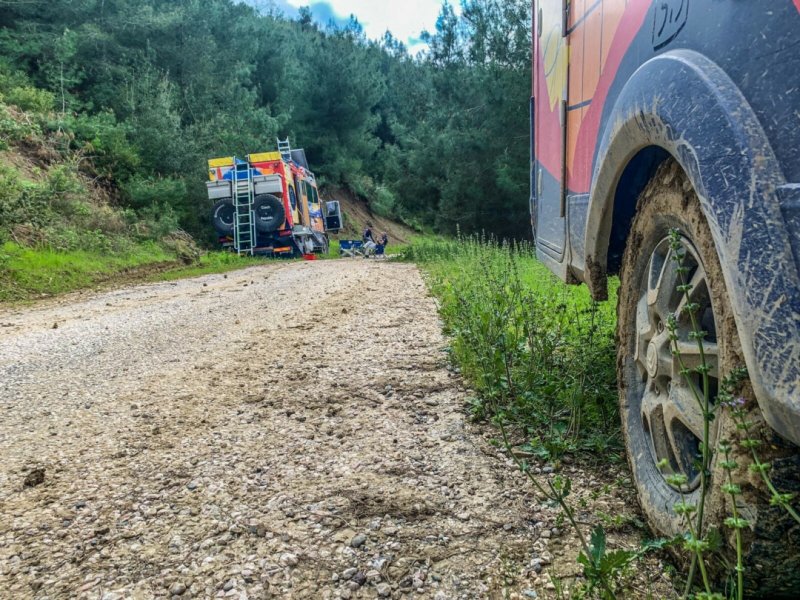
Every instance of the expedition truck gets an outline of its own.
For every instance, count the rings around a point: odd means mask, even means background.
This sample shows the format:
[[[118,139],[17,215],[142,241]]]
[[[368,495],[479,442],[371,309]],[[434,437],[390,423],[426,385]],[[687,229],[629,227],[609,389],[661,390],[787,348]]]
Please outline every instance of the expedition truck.
[[[287,140],[278,142],[279,151],[249,155],[244,159],[229,157],[208,160],[210,180],[207,184],[209,198],[214,201],[213,222],[222,246],[242,254],[289,255],[327,254],[329,247],[328,233],[336,233],[341,226],[341,210],[338,202],[326,202],[324,212],[314,174],[310,171],[303,149],[292,150]]]
[[[759,452],[782,492],[797,493],[800,487],[800,365],[800,0],[533,0],[533,91],[531,101],[531,213],[538,257],[566,282],[587,284],[595,300],[607,299],[607,277],[619,273],[618,322],[618,373],[622,419],[629,460],[642,507],[656,533],[669,537],[686,531],[673,507],[682,500],[696,504],[700,494],[699,460],[705,420],[693,393],[702,393],[699,373],[688,384],[670,344],[669,320],[676,317],[679,355],[689,370],[703,365],[688,312],[670,236],[677,229],[682,244],[690,299],[702,329],[712,404],[726,375],[742,364],[749,370],[751,420],[768,424]],[[800,598],[800,527],[772,505],[758,477],[747,474],[747,458],[742,456],[740,511],[748,520],[746,575],[753,595]],[[714,466],[707,505],[709,520],[730,543],[731,531],[721,524],[732,508],[721,487],[724,471]],[[709,447],[736,436],[729,410],[715,410]],[[670,474],[686,475],[687,485],[670,485]]]

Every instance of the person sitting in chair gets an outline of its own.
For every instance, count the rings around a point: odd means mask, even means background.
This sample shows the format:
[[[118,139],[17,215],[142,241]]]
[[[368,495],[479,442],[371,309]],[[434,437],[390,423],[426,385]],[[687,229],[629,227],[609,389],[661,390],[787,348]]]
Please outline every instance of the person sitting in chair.
[[[387,233],[383,232],[378,243],[376,244],[375,251],[375,257],[384,257],[386,248],[388,244],[388,238]]]

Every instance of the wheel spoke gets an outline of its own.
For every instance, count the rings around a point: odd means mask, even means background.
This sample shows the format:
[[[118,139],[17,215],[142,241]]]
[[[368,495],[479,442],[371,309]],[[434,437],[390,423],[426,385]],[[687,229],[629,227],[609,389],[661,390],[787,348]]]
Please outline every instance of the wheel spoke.
[[[700,404],[689,386],[684,384],[676,384],[674,381],[669,390],[669,402],[665,402],[663,410],[668,427],[677,419],[698,439],[703,439],[704,421]],[[702,393],[698,391],[698,396],[702,401]]]
[[[691,287],[688,294],[682,293],[676,309],[677,318],[683,322],[690,322],[690,316],[683,311],[689,302],[699,305],[701,309],[708,301],[708,290],[705,271],[701,265],[697,265],[695,272],[688,283]]]
[[[660,418],[661,413],[663,412],[661,400],[661,395],[656,392],[652,383],[648,382],[648,389],[643,396],[641,405],[643,416],[647,417],[648,423],[658,416]]]
[[[663,459],[667,459],[669,468],[674,471],[678,465],[672,452],[671,445],[664,415],[664,407],[662,403],[663,393],[658,393],[654,384],[648,383],[648,389],[642,400],[642,417],[645,422],[649,435],[655,462],[659,462]]]
[[[694,370],[703,365],[705,358],[705,365],[709,367],[709,376],[716,379],[719,379],[719,348],[717,343],[705,341],[703,343],[703,354],[701,355],[697,341],[693,340],[680,340],[676,344],[679,356],[674,356],[672,370],[673,378],[677,380],[682,378],[681,371],[681,364],[688,369]]]
[[[652,314],[663,321],[667,320],[673,309],[677,305],[678,297],[677,287],[679,283],[679,275],[677,271],[677,262],[673,260],[674,252],[670,247],[663,255],[657,249],[651,261],[648,289],[648,304],[651,309]],[[660,246],[664,246],[664,241]]]
[[[698,475],[697,463],[704,434],[704,420],[701,408],[691,389],[688,385],[677,385],[673,383],[670,389],[669,401],[663,404],[664,420],[671,451],[677,460],[679,468],[688,478],[690,483]]]
[[[636,322],[636,333],[635,361],[640,375],[644,379],[647,374],[647,351],[650,340],[656,335],[656,331],[648,312],[647,296],[644,294],[637,305]]]

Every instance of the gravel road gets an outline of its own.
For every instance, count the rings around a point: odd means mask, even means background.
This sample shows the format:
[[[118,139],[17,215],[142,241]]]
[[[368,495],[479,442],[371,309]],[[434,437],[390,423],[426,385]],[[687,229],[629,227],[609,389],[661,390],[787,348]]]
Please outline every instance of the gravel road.
[[[574,540],[556,527],[556,511],[538,501],[530,488],[488,442],[490,430],[470,423],[463,407],[468,395],[458,375],[448,368],[436,309],[415,266],[361,261],[271,264],[229,274],[63,299],[25,309],[0,309],[0,598],[357,598],[545,598],[553,594],[549,571],[562,575],[576,574]],[[629,495],[604,499],[603,511],[617,516],[632,512]],[[603,477],[571,470],[586,486],[586,496],[618,475],[612,470]]]

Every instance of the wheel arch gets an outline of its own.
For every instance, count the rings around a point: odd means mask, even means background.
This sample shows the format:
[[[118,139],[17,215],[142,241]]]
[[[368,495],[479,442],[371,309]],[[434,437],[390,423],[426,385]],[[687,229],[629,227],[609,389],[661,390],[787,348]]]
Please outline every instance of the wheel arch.
[[[606,269],[607,274],[619,274],[623,255],[636,211],[638,199],[655,175],[660,165],[671,158],[670,153],[660,146],[652,145],[639,150],[626,164],[620,174],[619,180],[614,191],[610,227],[608,234],[608,243]]]
[[[679,50],[662,54],[642,65],[625,85],[615,103],[600,139],[594,172],[585,232],[585,279],[595,299],[607,296],[607,275],[616,271],[635,211],[637,198],[663,160],[672,158],[680,165],[698,196],[711,229],[740,336],[742,347],[759,403],[770,426],[792,442],[800,443],[800,287],[789,236],[776,197],[776,189],[786,181],[759,121],[737,87],[718,65],[696,52]]]

